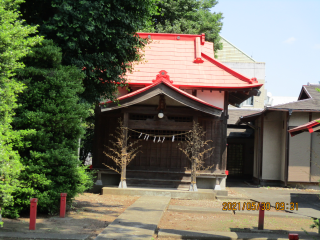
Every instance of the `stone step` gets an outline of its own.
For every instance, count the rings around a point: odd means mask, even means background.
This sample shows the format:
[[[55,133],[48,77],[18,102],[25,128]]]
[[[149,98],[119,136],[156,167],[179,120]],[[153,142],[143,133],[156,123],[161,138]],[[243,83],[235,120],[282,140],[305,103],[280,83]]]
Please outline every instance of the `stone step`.
[[[165,172],[149,171],[151,172],[141,171],[127,170],[127,180],[128,178],[147,179],[155,179],[174,180],[182,180],[191,181],[191,174],[175,172]]]
[[[187,190],[180,190],[167,188],[163,188],[155,187],[157,188],[135,187],[137,188],[129,187],[124,189],[112,186],[114,187],[103,187],[101,191],[102,195],[108,194],[113,195],[117,195],[140,196],[170,196],[171,198],[190,199],[196,200],[209,199],[216,200],[216,195],[223,196],[221,195],[227,196],[229,191],[223,190],[200,189],[196,192],[191,192]]]
[[[157,179],[145,179],[131,178],[127,178],[126,181],[128,186],[147,187],[169,188],[188,189],[190,185],[191,182],[187,180],[177,180]]]
[[[151,189],[167,189],[178,190],[182,190],[184,191],[189,190],[189,185],[180,185],[176,186],[162,185],[143,184],[136,185],[134,184],[127,184],[127,187],[130,188],[134,188]]]

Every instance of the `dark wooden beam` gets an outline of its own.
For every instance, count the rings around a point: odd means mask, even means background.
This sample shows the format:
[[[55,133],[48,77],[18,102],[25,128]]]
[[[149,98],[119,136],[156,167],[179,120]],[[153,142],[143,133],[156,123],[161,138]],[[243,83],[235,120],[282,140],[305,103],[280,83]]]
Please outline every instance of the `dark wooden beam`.
[[[165,115],[180,116],[195,116],[211,118],[220,118],[209,114],[204,113],[200,111],[194,110],[190,108],[186,107],[167,107],[164,112]],[[157,115],[158,113],[157,106],[137,105],[136,105],[120,109],[122,113],[127,112],[127,113],[138,114],[152,114]]]
[[[232,129],[252,129],[250,126],[246,125],[237,125],[229,124],[228,123],[227,128]]]
[[[183,94],[172,87],[168,86],[164,83],[160,83],[152,88],[145,90],[145,91],[129,97],[119,100],[119,104],[113,102],[106,105],[106,107],[103,106],[101,109],[102,112],[107,111],[118,109],[135,105],[143,102],[153,97],[158,95],[163,94],[184,105],[193,109],[210,114],[210,115],[221,116],[221,109],[213,106],[208,105],[187,96],[187,95]]]
[[[160,130],[179,131],[187,131],[191,129],[192,127],[192,122],[182,122],[166,121],[162,120],[156,121],[134,120],[128,120],[128,127],[132,129],[136,129],[153,130]]]
[[[228,110],[229,96],[229,92],[225,92],[224,97],[224,108],[222,120],[221,131],[221,168],[219,168],[223,171],[226,170],[227,164],[227,128]]]

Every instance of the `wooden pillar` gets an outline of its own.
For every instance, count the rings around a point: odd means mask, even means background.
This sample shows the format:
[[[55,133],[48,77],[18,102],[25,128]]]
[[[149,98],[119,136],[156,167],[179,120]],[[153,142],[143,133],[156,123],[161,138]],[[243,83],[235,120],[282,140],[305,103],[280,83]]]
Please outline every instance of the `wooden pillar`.
[[[191,156],[193,157],[191,164],[191,183],[189,189],[189,191],[197,191],[196,176],[197,176],[196,167],[196,158],[198,158],[198,153],[196,153],[195,156]],[[198,116],[194,116],[193,118],[194,122],[195,123],[193,124],[198,123]],[[193,125],[193,128],[195,128],[195,125]]]
[[[225,91],[224,100],[224,109],[221,118],[222,123],[221,126],[221,161],[220,170],[224,171],[223,172],[226,170],[227,162],[227,129],[228,111],[228,106],[229,96],[229,92]]]
[[[93,168],[97,168],[101,163],[101,158],[98,159],[99,153],[99,147],[97,146],[103,145],[101,141],[101,123],[101,110],[99,105],[96,105],[95,110],[95,117],[94,136],[93,140],[92,157],[92,162]]]
[[[292,109],[289,109],[286,115],[286,143],[285,160],[285,176],[284,183],[286,187],[288,183],[288,175],[289,159],[289,148],[290,144],[289,143],[290,139],[288,129],[289,131],[289,123],[290,117],[292,113]]]
[[[121,179],[119,184],[119,188],[127,188],[126,179],[126,175],[127,157],[127,143],[128,129],[127,131],[128,125],[128,114],[126,111],[124,114],[123,124],[124,130],[123,128],[124,136],[125,136],[124,139],[122,152],[122,156],[121,165],[122,163],[121,172]]]
[[[259,184],[261,183],[262,179],[263,167],[262,169],[263,165],[263,143],[264,127],[264,116],[265,118],[264,114],[261,114],[260,125],[260,141],[259,139],[260,143],[259,156],[259,173],[258,178]]]

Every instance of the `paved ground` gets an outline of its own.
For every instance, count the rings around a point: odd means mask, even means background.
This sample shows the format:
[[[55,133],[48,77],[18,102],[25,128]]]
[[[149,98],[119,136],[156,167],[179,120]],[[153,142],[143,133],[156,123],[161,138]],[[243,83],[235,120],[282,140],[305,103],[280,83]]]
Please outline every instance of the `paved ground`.
[[[152,239],[157,228],[164,211],[166,210],[170,201],[170,196],[142,196],[134,203],[129,207],[100,233],[96,239],[98,240],[105,239]],[[298,203],[298,210],[290,211],[294,213],[277,212],[267,211],[265,215],[285,216],[297,218],[302,217],[307,217],[320,218],[320,201],[318,196],[320,191],[312,191],[292,189],[263,188],[241,182],[230,182],[228,189],[234,192],[235,196],[231,197],[228,201],[248,201],[245,199],[250,199],[261,202],[270,202],[273,207],[278,202],[282,202],[290,204],[291,202]],[[287,234],[277,234],[266,231],[250,232],[251,233],[229,232],[195,231],[167,229],[160,229],[158,236],[161,239],[182,238],[205,239],[277,239],[282,238],[287,239]],[[170,206],[168,210],[173,212],[200,213],[221,213],[221,209],[215,210],[207,206]],[[0,232],[0,239],[15,239],[19,238],[28,239],[32,238],[43,239],[59,239],[59,236],[50,236],[50,234],[37,233],[37,236],[32,233],[19,233],[21,236],[14,235],[14,233],[8,233]],[[319,239],[318,235],[307,236],[303,232],[299,232],[300,239],[307,239],[314,238]],[[85,239],[87,235],[70,235],[69,238],[62,239]],[[258,214],[258,212],[239,211],[235,214]],[[233,214],[231,211],[226,214]],[[26,234],[24,237],[20,234]]]
[[[152,238],[160,220],[170,201],[171,197],[159,196],[142,196],[133,204],[128,208],[112,223],[101,233],[97,236],[96,240],[111,239],[150,239]]]
[[[0,239],[51,239],[56,239],[56,240],[60,239],[79,240],[84,240],[89,238],[89,235],[81,234],[70,234],[62,233],[64,234],[56,233],[45,233],[33,232],[29,231],[31,232],[0,232]]]
[[[52,216],[39,213],[37,216],[36,230],[29,230],[29,214],[22,215],[19,219],[13,219],[3,218],[4,224],[2,228],[0,228],[0,239],[10,236],[10,240],[19,238],[26,239],[94,239],[99,234],[140,197],[136,196],[129,196],[109,195],[105,196],[97,194],[86,193],[76,197],[72,205],[68,210],[65,218],[61,218],[58,216]]]
[[[196,231],[180,230],[164,229],[160,229],[158,236],[159,239],[209,239],[222,240],[220,239],[231,240],[244,239],[251,240],[271,240],[288,239],[288,235],[271,233],[267,231],[260,231],[255,233],[237,232],[226,232],[204,231]],[[298,232],[300,240],[305,239],[319,239],[319,236],[316,234],[311,234],[309,235]]]
[[[274,206],[278,203],[282,202],[286,205],[286,210],[296,214],[316,218],[320,218],[320,199],[319,197],[320,191],[304,190],[285,188],[275,188],[259,187],[241,182],[230,182],[230,189],[238,192],[244,195],[248,196],[249,199],[254,200],[260,202],[270,202],[271,205]],[[299,208],[292,211],[290,209],[290,203],[294,203]]]
[[[214,214],[217,213],[221,213],[233,215],[235,214],[248,215],[252,215],[257,216],[259,215],[259,211],[250,211],[246,210],[242,211],[237,211],[234,213],[231,211],[223,211],[222,208],[209,208],[199,207],[183,206],[171,205],[168,207],[168,211],[178,212],[191,213],[210,213]],[[265,216],[279,216],[284,217],[303,218],[307,218],[309,217],[305,216],[288,212],[278,211],[276,212],[272,211],[265,211]]]

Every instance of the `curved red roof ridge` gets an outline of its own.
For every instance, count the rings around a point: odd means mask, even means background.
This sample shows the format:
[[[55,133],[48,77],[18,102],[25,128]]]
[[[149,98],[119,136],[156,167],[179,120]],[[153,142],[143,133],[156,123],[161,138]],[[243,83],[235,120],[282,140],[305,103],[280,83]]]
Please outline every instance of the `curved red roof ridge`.
[[[187,40],[193,41],[196,37],[200,37],[200,38],[204,35],[185,34],[167,33],[146,33],[138,32],[137,34],[142,38],[148,38],[149,34],[151,37],[151,39],[158,40],[165,40],[163,39],[170,40],[176,40],[189,41]],[[178,40],[177,37],[180,37]]]
[[[156,80],[153,80],[153,84],[135,91],[131,93],[124,95],[118,98],[119,101],[124,99],[129,98],[156,86],[159,84],[163,83],[165,84],[174,90],[187,97],[206,105],[220,110],[224,110],[222,108],[215,106],[204,101],[180,89],[172,85],[172,81],[170,81],[169,77],[170,76],[166,74],[165,70],[162,70],[161,70],[157,76]],[[100,105],[111,103],[112,102],[111,100],[109,101],[104,103],[100,103]],[[161,73],[164,71],[165,73],[162,77]]]
[[[256,83],[258,83],[259,82],[255,79],[250,79],[233,70],[217,60],[212,58],[207,55],[203,53],[200,54],[207,60],[219,67],[236,77],[242,80],[251,84]]]

